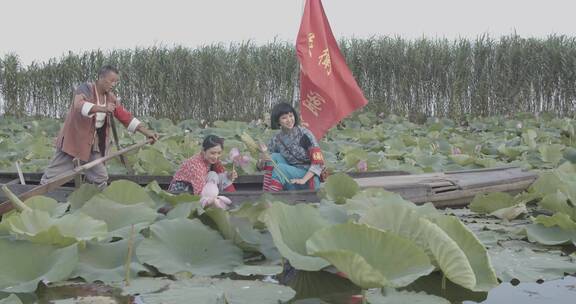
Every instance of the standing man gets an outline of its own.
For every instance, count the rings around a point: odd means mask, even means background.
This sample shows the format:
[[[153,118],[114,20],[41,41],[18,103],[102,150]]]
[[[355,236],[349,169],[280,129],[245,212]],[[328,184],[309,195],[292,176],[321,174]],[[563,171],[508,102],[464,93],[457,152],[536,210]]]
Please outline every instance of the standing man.
[[[119,79],[119,72],[114,66],[106,65],[99,70],[97,81],[93,83],[87,82],[82,84],[75,90],[73,102],[67,115],[63,126],[56,140],[56,153],[42,177],[40,184],[46,184],[49,179],[74,168],[74,159],[78,159],[83,164],[98,159],[106,154],[110,141],[110,120],[115,117],[132,133],[138,131],[154,142],[158,139],[158,135],[148,129],[119,103],[118,99],[112,91]],[[88,182],[96,184],[100,188],[107,186],[108,174],[104,164],[99,164],[84,172]]]

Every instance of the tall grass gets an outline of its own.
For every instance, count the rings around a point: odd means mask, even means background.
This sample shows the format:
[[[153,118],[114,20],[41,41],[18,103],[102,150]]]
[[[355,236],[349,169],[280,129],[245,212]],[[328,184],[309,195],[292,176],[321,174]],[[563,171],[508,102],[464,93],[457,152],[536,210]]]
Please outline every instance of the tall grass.
[[[60,58],[23,66],[16,55],[8,55],[0,59],[0,87],[4,104],[0,111],[14,116],[31,115],[58,117],[65,115],[70,103],[73,86],[94,78],[97,70],[102,64],[113,64],[121,69],[121,80],[117,90],[125,106],[138,116],[147,115],[178,120],[191,118],[212,120],[223,119],[249,120],[262,117],[278,99],[298,100],[298,65],[293,45],[283,41],[259,46],[250,43],[206,45],[195,49],[180,47],[157,47],[116,50],[110,52],[94,51],[77,54],[70,53]],[[483,35],[474,40],[427,39],[409,40],[397,37],[383,37],[367,39],[343,39],[339,44],[349,66],[369,101],[368,110],[405,115],[420,115],[459,118],[469,115],[480,116],[508,114],[519,111],[536,112],[547,111],[562,115],[572,115],[576,104],[576,37],[550,36],[545,39],[527,38],[511,35],[496,39]]]

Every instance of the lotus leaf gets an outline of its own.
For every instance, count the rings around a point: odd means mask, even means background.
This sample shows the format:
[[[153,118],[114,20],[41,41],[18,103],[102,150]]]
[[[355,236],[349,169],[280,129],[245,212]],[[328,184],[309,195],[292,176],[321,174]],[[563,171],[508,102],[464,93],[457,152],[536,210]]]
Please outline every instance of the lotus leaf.
[[[545,245],[557,245],[569,243],[571,242],[576,245],[576,229],[564,229],[558,225],[565,225],[561,222],[557,222],[553,219],[543,220],[545,219],[540,218],[539,222],[545,222],[546,224],[550,224],[554,221],[554,226],[548,226],[541,224],[532,224],[526,226],[526,231],[529,241],[539,243]]]
[[[236,266],[242,264],[242,251],[233,245],[231,241],[222,239],[218,232],[210,229],[196,219],[175,219],[158,221],[150,227],[151,234],[149,238],[144,240],[136,249],[136,253],[140,261],[154,266],[160,271],[167,274],[175,274],[181,272],[187,272],[197,275],[216,275],[233,271]]]
[[[234,272],[240,275],[245,276],[258,275],[262,276],[271,275],[275,275],[279,274],[283,272],[282,266],[274,265],[240,265],[234,269]]]
[[[8,218],[6,224],[9,229],[14,233],[27,239],[35,243],[44,244],[50,244],[62,246],[67,246],[78,241],[85,241],[95,239],[103,239],[107,234],[107,227],[105,222],[91,218],[91,217],[81,213],[71,214],[67,214],[60,218],[52,218],[48,212],[36,209],[30,211],[26,210],[17,215],[13,215]]]
[[[349,176],[345,174],[341,173],[337,173],[332,175],[328,177],[324,186],[325,191],[327,199],[331,200],[338,204],[342,204],[345,203],[346,199],[352,198],[360,189],[357,183]]]
[[[460,221],[456,217],[443,215],[432,218],[431,221],[447,233],[450,238],[455,241],[466,255],[476,277],[476,286],[470,290],[479,291],[487,291],[498,285],[498,282],[488,254],[485,248],[475,235]]]
[[[93,184],[82,184],[79,188],[70,194],[68,198],[69,204],[70,202],[71,210],[75,210],[79,209],[87,202],[93,197],[100,192],[97,186]]]
[[[155,175],[170,175],[174,170],[173,166],[160,151],[155,149],[149,148],[138,151],[138,163],[141,167],[143,172],[146,172],[146,174]]]
[[[370,288],[388,286],[400,287],[408,285],[419,277],[431,273],[434,269],[424,250],[408,239],[364,225],[348,223],[328,227],[317,232],[307,241],[306,246],[309,253],[326,259],[342,272],[346,274],[349,279],[357,285],[363,288]]]
[[[275,202],[261,215],[272,236],[274,243],[283,257],[289,260],[290,264],[297,269],[309,271],[317,271],[330,264],[323,259],[318,257],[309,256],[306,250],[306,241],[317,231],[325,227],[330,226],[328,222],[322,218],[317,209],[311,206],[305,204],[301,204],[292,206],[277,202]]]
[[[390,205],[383,205],[373,209],[365,215],[360,218],[360,222],[368,224],[383,230],[409,239],[415,242],[419,247],[428,252],[433,260],[451,281],[469,289],[475,288],[476,284],[476,278],[470,262],[464,252],[455,241],[450,238],[441,228],[429,221],[415,211],[416,209],[406,204],[392,204]]]
[[[156,293],[162,290],[166,290],[169,285],[173,283],[173,280],[163,278],[137,277],[128,284],[125,282],[119,282],[111,284],[111,285],[122,289],[121,294],[125,296],[130,295],[135,295],[152,293]]]
[[[98,194],[91,199],[80,209],[78,211],[88,215],[95,219],[105,221],[111,236],[126,236],[129,231],[132,224],[142,227],[152,223],[157,218],[158,214],[155,210],[151,209],[148,204],[144,203],[130,204],[131,205],[121,204],[106,198],[102,194]]]
[[[231,216],[227,211],[219,208],[209,208],[205,213],[215,224],[225,239],[230,240],[237,246],[248,251],[257,251],[261,242],[261,234],[252,228],[252,224],[245,218]]]
[[[120,180],[112,182],[103,192],[102,190],[102,195],[110,200],[115,201],[116,203],[128,205],[133,204],[143,203],[151,207],[155,207],[156,203],[141,186],[133,182],[125,180]]]
[[[239,304],[266,303],[274,304],[286,302],[294,297],[295,293],[291,288],[284,286],[256,281],[238,280],[232,280],[226,279],[222,280],[206,278],[192,278],[194,279],[173,282],[166,291],[150,294],[145,294],[141,296],[142,301],[147,304],[196,303],[218,303]]]
[[[46,211],[53,217],[59,217],[63,215],[66,211],[69,205],[67,204],[60,204],[55,200],[51,198],[43,196],[34,196],[24,201],[24,204],[33,209]]]
[[[77,249],[76,244],[63,248],[57,248],[50,245],[36,244],[24,241],[11,241],[0,238],[0,268],[2,272],[0,276],[0,291],[6,292],[21,293],[32,292],[36,290],[38,283],[43,282],[55,282],[67,279],[74,269],[78,259]]]
[[[14,294],[10,294],[9,296],[3,299],[0,299],[0,304],[23,304],[19,297],[18,296]]]
[[[193,211],[198,209],[202,207],[197,203],[182,203],[175,205],[166,215],[166,219],[187,218],[188,218],[192,215]]]
[[[422,292],[397,291],[391,288],[386,288],[383,295],[380,291],[371,291],[366,294],[368,304],[450,304],[450,301],[440,297],[434,295],[430,295]]]
[[[119,282],[125,279],[129,239],[109,243],[87,242],[85,248],[80,248],[78,264],[72,276],[73,277],[81,277],[88,282],[101,281],[107,284],[114,282]],[[130,268],[130,276],[133,278],[137,276],[137,272],[146,270],[143,265],[138,263],[134,253],[132,254]],[[135,236],[132,247],[137,247],[143,237]]]
[[[546,144],[539,146],[539,152],[541,153],[541,157],[543,161],[557,165],[562,158],[563,158],[563,154],[562,151],[564,147],[564,145],[554,144],[550,145]]]
[[[546,195],[539,204],[539,206],[550,211],[555,212],[560,212],[565,214],[569,216],[572,220],[576,221],[576,207],[574,207],[572,200],[561,191],[557,191],[556,193]]]
[[[490,193],[485,193],[477,194],[472,201],[469,206],[472,211],[479,213],[484,213],[488,214],[500,209],[514,206],[516,203],[513,196],[507,193],[503,192],[492,192]]]
[[[550,280],[564,277],[565,273],[572,273],[576,272],[576,264],[573,258],[561,256],[559,252],[555,254],[551,253],[546,253],[536,252],[527,248],[494,248],[489,251],[493,263],[499,278],[504,282],[508,282],[515,278],[523,282],[534,282],[538,280]]]

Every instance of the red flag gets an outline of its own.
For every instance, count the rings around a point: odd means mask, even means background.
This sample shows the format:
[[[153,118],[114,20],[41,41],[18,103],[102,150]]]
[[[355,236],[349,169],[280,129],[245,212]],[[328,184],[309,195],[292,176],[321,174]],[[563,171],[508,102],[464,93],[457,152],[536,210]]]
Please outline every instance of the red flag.
[[[300,62],[300,96],[302,119],[304,123],[318,139],[322,138],[329,129],[355,110],[367,104],[367,101],[346,64],[331,30],[320,0],[307,0],[296,43],[297,56]]]

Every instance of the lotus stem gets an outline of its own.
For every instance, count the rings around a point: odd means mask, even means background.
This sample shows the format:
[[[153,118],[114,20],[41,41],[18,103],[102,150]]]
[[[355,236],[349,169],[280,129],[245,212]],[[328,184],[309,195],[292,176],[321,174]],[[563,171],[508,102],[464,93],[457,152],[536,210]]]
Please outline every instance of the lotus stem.
[[[32,211],[32,209],[24,204],[6,185],[2,185],[2,190],[5,194],[14,207],[16,209],[20,212],[25,211]]]
[[[290,179],[286,176],[286,175],[280,168],[276,162],[270,157],[270,160],[280,176],[280,177],[286,181],[286,183],[291,183]]]
[[[134,224],[132,224],[131,227],[130,236],[128,242],[128,251],[126,260],[125,271],[125,278],[126,286],[130,286],[131,262],[133,250],[133,248],[135,229]]]
[[[362,299],[362,304],[367,304],[368,302],[367,303],[366,289],[362,289],[361,293]]]
[[[442,285],[441,287],[444,292],[446,289],[446,276],[443,272],[442,277]]]

